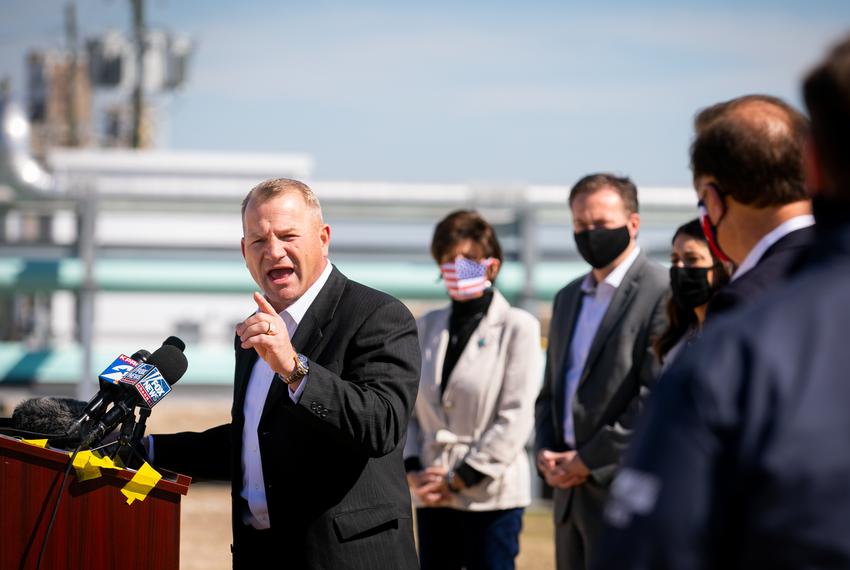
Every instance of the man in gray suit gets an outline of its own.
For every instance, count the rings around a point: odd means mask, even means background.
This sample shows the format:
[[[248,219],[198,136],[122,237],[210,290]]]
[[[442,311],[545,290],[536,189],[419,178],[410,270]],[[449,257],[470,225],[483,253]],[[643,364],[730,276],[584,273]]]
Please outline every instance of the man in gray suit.
[[[569,198],[577,249],[593,270],[561,289],[554,301],[543,387],[536,402],[536,438],[537,468],[555,493],[556,556],[558,570],[581,570],[589,567],[602,526],[602,514],[610,482],[642,406],[660,369],[650,350],[652,340],[665,327],[665,300],[669,285],[666,269],[646,258],[635,241],[640,224],[636,186],[629,179],[607,174],[595,174],[584,177],[572,188]]]

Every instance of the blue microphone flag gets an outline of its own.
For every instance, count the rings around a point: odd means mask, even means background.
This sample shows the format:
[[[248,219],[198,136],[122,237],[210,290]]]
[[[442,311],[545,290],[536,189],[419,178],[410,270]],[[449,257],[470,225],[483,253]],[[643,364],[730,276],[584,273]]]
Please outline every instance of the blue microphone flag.
[[[104,382],[115,384],[127,373],[137,366],[138,362],[123,354],[121,354],[105,369],[99,374],[99,379]]]

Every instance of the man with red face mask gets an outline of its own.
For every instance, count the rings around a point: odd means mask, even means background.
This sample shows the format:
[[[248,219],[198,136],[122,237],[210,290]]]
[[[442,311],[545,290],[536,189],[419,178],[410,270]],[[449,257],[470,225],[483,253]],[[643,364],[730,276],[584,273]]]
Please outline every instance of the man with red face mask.
[[[850,40],[847,36],[808,77],[802,90],[812,121],[812,144],[807,153],[807,181],[817,222],[815,244],[796,264],[792,278],[732,313],[719,317],[695,346],[681,356],[660,381],[612,488],[612,499],[606,509],[607,529],[596,570],[850,569],[850,434],[850,353],[847,349],[847,324],[850,320],[850,137]]]
[[[669,283],[666,270],[647,258],[635,242],[640,225],[636,187],[629,179],[608,174],[592,174],[581,179],[571,190],[569,198],[578,253],[593,267],[590,272],[561,289],[554,301],[543,387],[535,405],[537,469],[554,491],[557,568],[575,570],[587,568],[596,548],[608,488],[640,410],[658,372],[658,363],[649,350],[653,340],[666,327],[665,304]]]
[[[802,251],[812,243],[814,234],[810,203],[804,188],[802,150],[808,131],[807,120],[797,111],[777,98],[761,95],[748,95],[714,105],[700,112],[695,119],[696,137],[691,148],[691,163],[704,232],[717,257],[733,263],[736,267],[729,284],[716,293],[708,305],[707,320],[759,296],[786,277],[789,267]]]

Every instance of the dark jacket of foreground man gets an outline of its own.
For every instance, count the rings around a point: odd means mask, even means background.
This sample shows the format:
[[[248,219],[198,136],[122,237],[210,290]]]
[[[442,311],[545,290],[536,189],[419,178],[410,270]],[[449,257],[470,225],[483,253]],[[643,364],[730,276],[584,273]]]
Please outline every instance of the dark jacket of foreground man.
[[[819,228],[819,242],[796,277],[764,298],[708,325],[704,337],[661,378],[645,419],[612,490],[613,498],[605,512],[609,523],[597,569],[831,569],[850,569],[850,345],[847,334],[850,321],[850,223],[828,230]]]
[[[292,340],[296,351],[309,357],[309,379],[297,405],[292,402],[282,381],[273,380],[258,427],[258,432],[275,558],[268,567],[337,569],[418,568],[413,536],[409,494],[401,457],[407,426],[418,388],[420,359],[415,321],[399,300],[349,280],[335,269],[302,320]],[[196,477],[232,480],[234,549],[238,554],[245,526],[241,519],[246,505],[240,495],[243,478],[241,463],[244,397],[257,352],[240,348],[237,337],[232,422],[204,432],[154,436],[155,464]]]

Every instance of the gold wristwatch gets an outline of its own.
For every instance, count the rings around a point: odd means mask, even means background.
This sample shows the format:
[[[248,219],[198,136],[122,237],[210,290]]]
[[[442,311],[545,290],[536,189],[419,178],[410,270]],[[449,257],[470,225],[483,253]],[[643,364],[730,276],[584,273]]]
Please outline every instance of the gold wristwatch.
[[[291,374],[287,377],[280,376],[281,380],[288,385],[295,383],[303,379],[309,373],[309,361],[306,356],[297,353],[294,357],[295,367]]]

